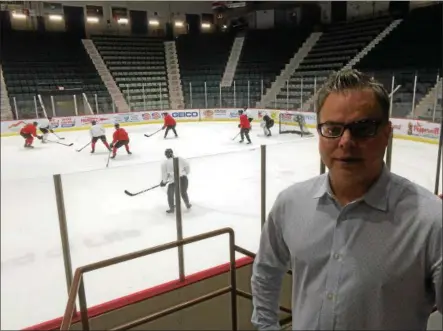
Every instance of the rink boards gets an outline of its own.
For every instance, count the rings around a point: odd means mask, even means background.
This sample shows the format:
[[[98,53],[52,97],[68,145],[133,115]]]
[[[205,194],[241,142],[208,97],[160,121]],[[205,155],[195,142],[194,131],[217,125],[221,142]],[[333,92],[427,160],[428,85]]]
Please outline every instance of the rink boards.
[[[184,110],[150,111],[87,115],[64,117],[54,117],[51,121],[53,128],[57,131],[85,130],[89,128],[93,120],[104,125],[106,127],[119,123],[124,126],[162,123],[162,112],[168,112],[179,122],[231,121],[238,121],[238,108],[213,108],[211,109],[190,109]],[[440,132],[440,124],[421,120],[392,118],[391,120],[393,127],[394,136],[398,138],[431,143],[438,143]],[[291,111],[270,109],[247,109],[248,115],[256,120],[260,120],[267,113],[278,123],[281,114],[284,121],[287,115],[287,120],[281,123],[285,125],[297,125],[293,120],[293,115],[298,114],[303,116],[308,127],[315,128],[317,121],[316,113],[308,112]],[[7,136],[16,135],[24,125],[35,121],[39,122],[39,119],[31,119],[27,120],[1,121],[1,137]]]

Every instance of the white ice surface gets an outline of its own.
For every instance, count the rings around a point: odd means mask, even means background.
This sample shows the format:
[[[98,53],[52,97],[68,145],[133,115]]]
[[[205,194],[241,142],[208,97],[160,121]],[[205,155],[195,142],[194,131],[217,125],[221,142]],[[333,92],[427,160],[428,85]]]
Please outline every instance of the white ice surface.
[[[22,328],[62,316],[67,299],[55,194],[52,174],[61,173],[72,257],[73,268],[97,261],[176,240],[175,216],[167,215],[166,189],[158,188],[136,197],[128,197],[122,192],[143,190],[160,182],[160,166],[166,148],[173,148],[176,154],[190,159],[191,168],[189,194],[193,208],[183,213],[183,229],[185,237],[224,227],[233,227],[238,245],[253,251],[258,247],[260,228],[260,144],[267,144],[267,210],[269,210],[278,193],[292,183],[317,175],[319,171],[319,158],[317,150],[317,138],[301,138],[295,135],[279,135],[275,132],[272,138],[257,137],[263,131],[255,125],[251,133],[253,145],[244,145],[230,139],[237,134],[236,123],[190,123],[178,125],[179,139],[171,138],[164,140],[161,132],[147,139],[143,134],[157,131],[158,126],[150,125],[128,127],[133,155],[128,156],[122,147],[106,169],[107,153],[101,142],[97,143],[96,154],[91,155],[89,146],[79,153],[75,151],[90,140],[86,131],[60,133],[66,143],[73,142],[75,146],[67,147],[54,143],[42,144],[36,140],[34,150],[24,150],[22,137],[1,138],[1,329]],[[90,273],[85,278],[88,307],[178,278],[177,251],[172,250]],[[395,140],[394,145],[392,170],[431,190],[434,189],[437,154],[437,145]],[[185,247],[185,271],[187,275],[228,262],[228,237],[220,237]],[[111,137],[112,129],[107,129],[107,136]]]

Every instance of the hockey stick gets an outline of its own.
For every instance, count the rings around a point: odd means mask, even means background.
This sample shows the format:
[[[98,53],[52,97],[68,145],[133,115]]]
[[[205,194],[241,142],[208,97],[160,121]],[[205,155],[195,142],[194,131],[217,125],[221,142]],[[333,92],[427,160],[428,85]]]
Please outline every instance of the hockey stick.
[[[51,132],[59,139],[62,140],[66,139],[63,137],[58,136],[55,132]]]
[[[160,186],[161,185],[157,185],[152,187],[151,187],[147,189],[140,191],[141,192],[132,193],[126,190],[123,192],[129,196],[135,196],[151,190]]]
[[[107,167],[108,167],[110,159],[112,149],[110,149],[108,155],[106,166]]]
[[[150,137],[154,135],[162,130],[162,128],[153,133],[149,135],[148,134],[144,134],[145,137]]]
[[[233,140],[235,140],[238,136],[240,133],[240,132],[236,134],[232,139]]]
[[[91,142],[88,142],[87,144],[80,149],[76,150],[78,152],[82,151],[82,150],[91,144]]]
[[[73,145],[73,143],[67,144],[56,141],[48,140],[46,141],[51,142],[59,144],[64,146],[68,146],[69,147]]]

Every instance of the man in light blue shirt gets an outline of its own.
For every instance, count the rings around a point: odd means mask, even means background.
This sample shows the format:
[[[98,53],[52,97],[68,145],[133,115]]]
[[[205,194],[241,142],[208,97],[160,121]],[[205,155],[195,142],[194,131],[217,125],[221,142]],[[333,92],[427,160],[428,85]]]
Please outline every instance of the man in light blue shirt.
[[[293,270],[292,307],[292,330],[425,330],[430,313],[435,305],[442,313],[442,201],[430,192],[406,179],[391,173],[384,164],[383,158],[392,129],[389,119],[389,97],[383,86],[371,78],[355,70],[347,70],[332,75],[319,93],[317,104],[318,114],[319,149],[322,160],[329,169],[328,173],[291,186],[279,194],[263,229],[258,253],[254,263],[252,280],[253,310],[252,323],[260,330],[278,330],[279,295],[283,276],[289,268]]]

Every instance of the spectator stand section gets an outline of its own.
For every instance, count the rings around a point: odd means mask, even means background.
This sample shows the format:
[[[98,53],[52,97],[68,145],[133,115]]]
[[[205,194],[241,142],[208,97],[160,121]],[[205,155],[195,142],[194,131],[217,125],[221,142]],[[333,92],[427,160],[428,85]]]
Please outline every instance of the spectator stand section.
[[[217,107],[220,103],[220,84],[227,63],[229,58],[231,48],[234,41],[235,35],[231,33],[210,33],[212,34],[189,35],[180,35],[176,40],[176,46],[180,69],[185,106],[185,108],[212,108]],[[227,92],[222,95],[222,103],[225,108],[234,101],[232,99],[233,92]]]
[[[14,117],[20,119],[40,118],[48,115],[59,116],[69,116],[112,111],[112,101],[93,64],[83,47],[80,38],[61,32],[8,31],[4,31],[1,38],[0,57],[5,81]]]
[[[385,38],[354,67],[363,71],[372,72],[374,77],[382,81],[387,89],[391,90],[393,81],[395,86],[400,85],[400,89],[395,93],[392,116],[397,117],[419,117],[429,120],[441,117],[441,89],[434,89],[439,93],[431,95],[425,99],[435,86],[437,81],[442,76],[442,7],[442,3],[415,9],[403,19],[402,23]]]
[[[274,101],[267,105],[268,108],[289,109],[302,109],[302,107],[315,93],[319,89],[330,74],[334,71],[339,70],[349,62],[381,32],[392,22],[392,18],[387,16],[333,24],[326,27],[325,31],[309,53],[302,61],[299,66],[291,76],[285,85],[277,95]]]
[[[226,91],[221,88],[222,96],[222,100],[227,99],[225,104],[220,104],[220,107],[231,107],[240,106],[255,107],[277,76],[298,50],[309,35],[309,31],[300,28],[295,30],[288,29],[251,30],[246,33],[245,41],[234,78],[235,85]],[[231,97],[223,98],[226,94]],[[232,98],[235,94],[236,99]]]
[[[164,40],[160,38],[146,37],[93,35],[91,37],[105,64],[112,75],[117,85],[123,94],[129,106],[132,111],[170,109],[167,75],[164,46]]]

